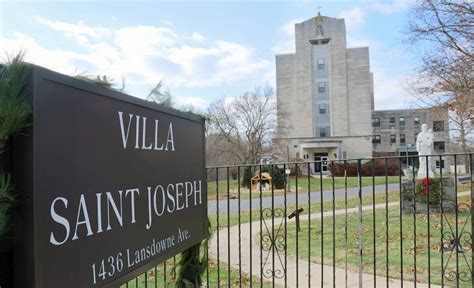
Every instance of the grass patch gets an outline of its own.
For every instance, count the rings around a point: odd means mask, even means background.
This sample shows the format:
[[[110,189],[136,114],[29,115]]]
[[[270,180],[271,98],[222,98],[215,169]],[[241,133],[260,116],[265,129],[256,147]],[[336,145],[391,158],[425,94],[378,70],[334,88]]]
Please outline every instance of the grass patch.
[[[226,212],[217,214],[215,213],[209,215],[209,219],[211,224],[211,229],[212,233],[219,229],[240,224],[239,223],[239,213],[229,213]],[[302,220],[308,219],[307,218],[308,213],[311,214],[323,212],[332,211],[333,207],[333,201],[323,201],[321,206],[321,202],[309,202],[299,202],[298,208],[304,208],[303,212],[300,214]],[[376,193],[374,200],[372,195],[363,195],[362,200],[362,206],[384,203],[386,202],[395,202],[400,200],[398,190],[386,193]],[[240,216],[240,223],[246,223],[254,221],[259,221],[260,217],[260,212],[258,209],[253,211],[241,211]],[[346,207],[346,202],[344,198],[336,198],[334,202],[334,210],[343,209]],[[353,208],[358,206],[359,202],[358,197],[347,197],[347,208]],[[290,214],[297,209],[296,204],[287,204],[286,215]],[[458,192],[469,191],[470,185],[468,184],[458,185]],[[292,223],[296,220],[292,219],[293,220],[287,220],[287,223]],[[284,209],[284,206],[280,205],[274,207]]]
[[[144,287],[173,287],[172,284],[175,278],[173,269],[173,258],[167,260],[166,273],[164,265],[162,264],[153,269],[142,275],[121,286],[133,288]],[[308,223],[304,217],[308,212],[313,213],[321,213],[321,202],[315,203],[300,203],[299,207],[304,208],[301,227],[303,231],[299,233],[299,256],[308,255],[308,244],[307,231]],[[385,215],[384,211],[377,211],[376,218],[377,246],[376,250],[377,256],[377,267],[385,267],[385,257],[383,245],[384,245],[385,229],[383,231]],[[230,226],[239,224],[239,217],[238,213],[222,213],[208,216],[211,223],[211,231],[215,232],[217,228],[221,229],[227,227],[229,222]],[[336,242],[340,244],[336,244],[336,265],[343,267],[344,259],[344,234],[342,228],[344,224],[344,217],[336,217]],[[209,270],[209,287],[227,286],[227,264],[221,264],[220,271],[220,282],[218,283],[217,263],[214,261],[210,261]],[[310,229],[311,235],[311,261],[319,262],[320,254],[317,254],[320,248],[320,243],[317,238],[321,239],[320,222],[312,219]],[[332,248],[332,223],[330,218],[325,218],[325,227],[330,228],[324,231],[325,253],[324,264],[331,264]],[[293,220],[287,220],[288,242],[288,254],[295,254],[296,228]],[[399,258],[400,253],[396,251],[392,252],[392,248],[397,250],[397,246],[389,246],[391,251],[389,255],[389,271],[394,272],[393,277],[400,277],[396,273],[397,268],[396,259]],[[240,223],[246,223],[252,221],[259,221],[260,214],[259,211],[242,211],[240,217]],[[389,209],[389,232],[397,234],[397,230],[398,209]],[[410,254],[409,242],[413,242],[409,235],[405,235],[409,230],[404,230],[404,239],[403,243],[405,253],[403,257],[413,259],[413,252]],[[372,255],[368,246],[364,244],[367,249],[364,249],[364,272],[372,272],[369,266],[374,262],[370,262],[368,255]],[[239,275],[237,270],[231,269],[230,279],[231,283],[231,287],[239,287]],[[422,235],[427,235],[426,231],[423,233],[423,228],[426,224],[426,220],[418,214],[417,219],[417,231]],[[359,200],[357,197],[351,197],[347,199],[347,208],[357,207]],[[333,201],[323,201],[322,211],[332,211],[333,207]],[[390,202],[398,201],[399,196],[398,192],[389,192],[387,201]],[[334,201],[335,209],[343,209],[345,206],[345,199],[337,199]],[[375,204],[382,203],[386,201],[384,193],[379,193],[375,195]],[[363,223],[368,223],[372,221],[371,215],[372,211],[368,211],[363,213]],[[242,278],[242,286],[246,287],[250,285],[250,276],[243,273]],[[362,205],[372,205],[372,195],[362,197]],[[418,257],[422,256],[426,254],[426,249],[422,249],[421,237],[418,243]],[[358,234],[347,233],[350,235],[351,249],[357,246],[357,238],[354,240],[353,236]],[[351,259],[353,263],[357,263],[357,254],[356,250],[352,250]],[[287,215],[296,209],[296,205],[292,204],[287,206]],[[260,283],[258,277],[253,277],[252,282],[255,287],[259,287]],[[467,191],[470,186],[466,185],[459,185],[459,191]],[[371,230],[364,234],[364,242],[372,243],[370,238],[365,237],[366,234],[370,236]],[[403,215],[403,222],[406,226],[406,221],[410,222],[410,216]],[[404,259],[404,269],[409,269],[409,260]],[[357,233],[357,226],[352,227],[349,231]],[[430,218],[431,222],[431,226],[436,226],[433,216]],[[241,243],[243,250],[251,243]],[[392,242],[396,235],[388,234]],[[424,269],[422,265],[417,268],[417,274],[421,272],[420,268]],[[271,287],[270,283],[264,283],[264,287]],[[385,270],[378,270],[377,273],[384,274]],[[350,223],[357,223],[357,219],[352,219]],[[205,282],[207,278],[207,272],[203,278]],[[357,267],[352,264],[351,269]],[[432,272],[436,267],[432,265]],[[430,243],[439,243],[433,240]],[[351,215],[356,218],[356,213]],[[432,233],[432,239],[436,237]],[[432,259],[436,258],[433,253]],[[176,261],[180,258],[178,254]],[[404,256],[407,252],[409,256]],[[410,279],[405,276],[405,280]],[[426,236],[423,238],[426,242]],[[230,241],[239,241],[236,239]],[[217,224],[219,219],[219,227]]]
[[[375,215],[375,225],[374,227],[372,211],[366,211],[362,213],[362,268],[365,273],[374,274],[374,254],[375,260],[376,274],[382,276],[388,275],[392,278],[400,279],[402,272],[404,280],[413,281],[416,273],[417,281],[427,283],[429,275],[431,276],[431,283],[440,285],[442,274],[441,258],[443,254],[446,273],[456,271],[456,253],[449,251],[441,252],[441,215],[436,213],[430,214],[430,231],[428,235],[428,217],[424,214],[417,214],[415,221],[412,214],[403,214],[401,221],[398,207],[387,209],[377,209]],[[300,258],[327,265],[331,265],[335,261],[335,266],[345,268],[346,259],[349,270],[357,271],[359,266],[358,249],[359,232],[358,227],[358,213],[349,213],[347,217],[347,243],[345,229],[346,215],[335,216],[335,231],[332,230],[333,222],[332,216],[324,218],[324,229],[321,229],[321,220],[301,221],[301,231],[297,233],[295,224],[291,223],[287,228],[287,250],[290,255],[296,255],[297,250]],[[458,254],[459,271],[465,271],[469,277],[470,273],[466,258],[470,266],[471,253],[469,241],[461,243],[467,251]],[[471,224],[469,219],[470,211],[464,210],[458,212],[458,222],[459,234],[462,230],[470,239],[471,230]],[[455,229],[455,213],[446,213],[443,219],[444,232],[450,231],[448,225]],[[470,205],[470,198],[461,196],[458,203],[466,203]],[[444,278],[444,284],[450,286],[457,283]],[[471,287],[471,279],[466,282],[460,281],[462,286]],[[416,236],[416,257],[415,254],[415,234]],[[430,270],[428,270],[428,258],[430,262]],[[403,229],[400,237],[400,225]],[[376,244],[375,251],[373,246],[374,240]],[[321,240],[323,240],[323,248],[321,249]],[[388,251],[385,247],[388,242]],[[333,246],[335,254],[333,259]],[[416,271],[414,264],[416,258]],[[296,243],[298,238],[298,250]]]
[[[225,180],[217,181],[208,181],[208,200],[225,199],[234,199],[238,198],[239,189],[238,180],[229,179],[229,181]],[[290,179],[290,192],[287,194],[295,193],[297,185],[298,187],[298,191],[302,193],[308,191],[308,187],[310,187],[310,191],[315,192],[320,191],[321,187],[321,180],[319,177],[315,178],[311,177],[303,176],[296,178],[292,176]],[[260,197],[260,191],[255,189],[251,192],[249,188],[241,186],[240,191],[241,199],[258,198]],[[323,190],[332,190],[333,184],[333,179],[330,177],[322,177],[322,186]],[[345,187],[345,179],[342,177],[334,177],[334,189],[341,189]],[[347,177],[347,188],[358,187],[358,177]],[[362,177],[362,186],[372,186],[372,177]],[[385,184],[385,177],[374,177],[374,185],[381,185]],[[396,176],[389,176],[387,179],[387,184],[398,183],[400,177]],[[274,196],[284,195],[284,189],[274,189]],[[272,191],[262,191],[262,197],[268,197],[272,195]]]

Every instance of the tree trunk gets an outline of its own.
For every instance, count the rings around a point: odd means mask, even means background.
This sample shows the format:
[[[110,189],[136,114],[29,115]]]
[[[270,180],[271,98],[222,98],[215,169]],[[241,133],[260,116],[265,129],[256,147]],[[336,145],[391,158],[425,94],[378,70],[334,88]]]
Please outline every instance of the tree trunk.
[[[465,152],[466,154],[464,157],[464,161],[466,169],[466,173],[470,173],[472,163],[470,163],[469,155],[467,155],[470,151],[468,150],[470,150],[467,144],[466,133],[464,122],[461,118],[460,130],[461,132],[461,146],[464,154]]]

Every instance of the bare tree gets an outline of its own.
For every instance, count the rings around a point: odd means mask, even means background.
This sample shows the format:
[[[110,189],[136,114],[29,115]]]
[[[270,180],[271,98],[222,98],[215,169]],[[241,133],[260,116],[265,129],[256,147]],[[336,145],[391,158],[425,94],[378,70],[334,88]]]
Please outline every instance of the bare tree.
[[[473,90],[474,82],[472,69],[474,62],[474,5],[472,1],[454,0],[418,0],[412,8],[411,20],[408,26],[408,40],[417,50],[421,57],[421,63],[418,76],[412,86],[416,99],[426,105],[449,110],[450,126],[455,144],[461,146],[464,153],[472,150],[472,141],[474,129],[474,99]]]
[[[472,1],[458,0],[418,0],[412,8],[410,20],[408,27],[409,39],[412,43],[421,44],[417,48],[423,51],[423,60],[426,61],[434,60],[438,63],[443,62],[448,65],[463,57],[473,62],[474,28],[474,5]]]
[[[276,130],[276,103],[274,91],[269,85],[262,87],[256,87],[254,91],[246,92],[237,97],[229,99],[220,99],[210,104],[208,111],[209,121],[208,133],[213,135],[214,141],[212,148],[215,153],[224,153],[228,155],[230,159],[234,159],[243,164],[247,164],[258,163],[262,154],[266,152],[270,149],[271,142]]]

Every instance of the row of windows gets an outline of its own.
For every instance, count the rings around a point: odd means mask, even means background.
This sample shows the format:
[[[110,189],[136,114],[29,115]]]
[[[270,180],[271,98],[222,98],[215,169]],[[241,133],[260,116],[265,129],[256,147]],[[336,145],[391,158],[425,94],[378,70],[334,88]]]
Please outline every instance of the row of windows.
[[[379,127],[380,125],[380,118],[372,118],[372,126],[375,127]],[[399,125],[401,126],[405,126],[406,120],[405,122],[405,117],[399,117]],[[420,118],[419,116],[415,116],[414,119],[414,125],[420,125]],[[393,125],[394,126],[396,122],[396,117],[390,117],[389,121],[391,126]]]
[[[434,141],[433,146],[434,144],[434,150],[437,151],[445,151],[445,142],[443,141]],[[372,141],[372,143],[377,144],[381,144],[381,135],[374,135]],[[397,142],[396,138],[397,138],[395,134],[391,134],[390,137],[390,144],[396,144]],[[406,136],[405,134],[401,134],[399,135],[400,139],[400,144],[406,144]],[[416,133],[415,136],[415,140],[417,136],[417,134]]]
[[[433,121],[433,131],[436,132],[440,132],[444,131],[444,121],[440,120],[442,121]],[[380,118],[372,118],[372,127],[380,127]],[[405,126],[406,122],[406,121],[405,117],[399,117],[399,126]],[[390,128],[395,127],[396,119],[395,117],[390,117]],[[420,125],[420,117],[416,116],[414,118],[414,125]]]

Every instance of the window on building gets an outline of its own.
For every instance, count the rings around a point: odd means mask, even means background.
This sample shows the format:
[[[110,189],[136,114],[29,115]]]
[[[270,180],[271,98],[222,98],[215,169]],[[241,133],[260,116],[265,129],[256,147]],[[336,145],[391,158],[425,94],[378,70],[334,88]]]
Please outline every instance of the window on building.
[[[372,141],[374,144],[378,144],[381,143],[381,136],[379,135],[374,135]]]
[[[318,92],[320,93],[324,93],[326,91],[326,87],[325,82],[319,82],[318,85]]]
[[[317,66],[317,67],[319,70],[323,70],[325,67],[324,68],[325,64],[325,63],[324,59],[318,59]]]
[[[405,117],[399,117],[399,125],[401,126],[405,126]]]
[[[329,137],[330,135],[330,127],[326,126],[322,126],[324,127],[317,127],[316,130],[316,135],[319,137]]]
[[[325,104],[319,104],[319,114],[326,114],[327,112],[327,105]]]
[[[400,134],[400,144],[405,144],[406,142],[406,135],[404,134]]]
[[[444,152],[445,150],[445,142],[443,141],[434,141],[433,146],[434,144],[434,149],[435,151]]]
[[[390,121],[390,127],[391,129],[395,128],[395,117],[390,117],[389,120],[390,118],[389,123]]]
[[[380,118],[372,118],[372,127],[379,127],[380,125]]]
[[[433,121],[433,131],[436,132],[440,132],[444,131],[444,121]]]
[[[390,136],[390,142],[391,144],[396,143],[396,136],[397,135],[393,134],[391,135]]]
[[[419,116],[415,116],[414,119],[414,125],[420,125],[420,117]]]
[[[442,168],[440,169],[444,169],[445,167],[444,163],[445,164],[444,160],[440,160],[442,161],[437,160],[436,163],[436,168],[438,169]]]

